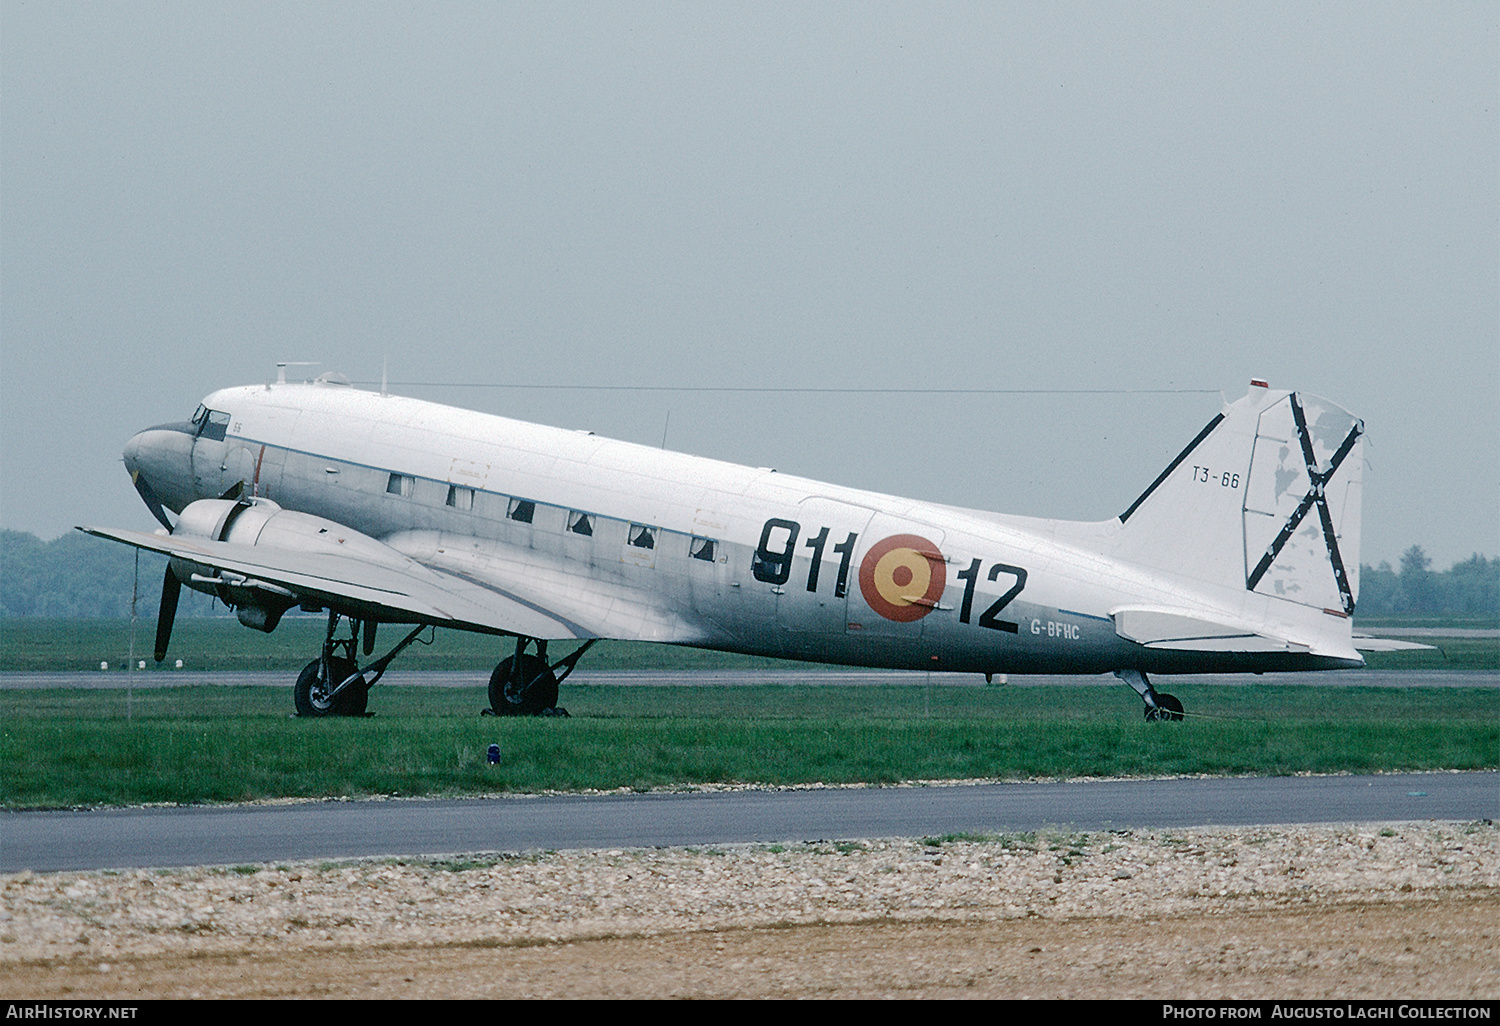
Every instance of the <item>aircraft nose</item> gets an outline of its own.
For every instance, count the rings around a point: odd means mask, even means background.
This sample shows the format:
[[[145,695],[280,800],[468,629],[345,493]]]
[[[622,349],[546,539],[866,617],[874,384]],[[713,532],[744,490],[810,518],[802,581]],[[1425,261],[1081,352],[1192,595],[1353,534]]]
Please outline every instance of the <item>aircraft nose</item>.
[[[173,526],[165,510],[177,512],[191,499],[191,449],[194,438],[194,425],[184,423],[159,425],[139,432],[128,440],[122,452],[123,461],[135,487],[151,514],[170,531]]]
[[[128,472],[135,478],[139,470],[144,437],[147,432],[139,432],[128,440],[122,452],[123,461]]]

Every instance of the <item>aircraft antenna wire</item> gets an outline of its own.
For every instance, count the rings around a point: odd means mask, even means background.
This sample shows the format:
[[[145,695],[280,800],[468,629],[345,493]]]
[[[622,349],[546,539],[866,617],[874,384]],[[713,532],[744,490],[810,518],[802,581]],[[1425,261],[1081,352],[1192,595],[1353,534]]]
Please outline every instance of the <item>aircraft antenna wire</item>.
[[[1202,388],[1104,389],[903,388],[713,386],[636,385],[546,384],[478,382],[409,381],[388,383],[393,387],[414,388],[453,388],[646,392],[818,394],[880,394],[949,395],[1147,395],[1192,394],[1218,395],[1223,390]],[[374,381],[356,381],[355,385],[376,385]]]

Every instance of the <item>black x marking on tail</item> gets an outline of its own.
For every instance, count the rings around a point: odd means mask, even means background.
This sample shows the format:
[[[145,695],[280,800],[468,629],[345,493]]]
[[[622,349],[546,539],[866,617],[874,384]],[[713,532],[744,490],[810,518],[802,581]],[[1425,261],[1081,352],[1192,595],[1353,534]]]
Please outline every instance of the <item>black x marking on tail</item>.
[[[1347,615],[1353,615],[1354,601],[1342,560],[1332,519],[1325,497],[1324,489],[1356,442],[1363,430],[1363,423],[1357,420],[1330,461],[1328,469],[1320,474],[1304,413],[1297,395],[1293,393],[1289,397],[1301,448],[1311,483],[1309,490],[1248,578],[1246,588],[1253,591],[1313,506],[1317,506],[1328,554],[1340,594],[1343,611]]]

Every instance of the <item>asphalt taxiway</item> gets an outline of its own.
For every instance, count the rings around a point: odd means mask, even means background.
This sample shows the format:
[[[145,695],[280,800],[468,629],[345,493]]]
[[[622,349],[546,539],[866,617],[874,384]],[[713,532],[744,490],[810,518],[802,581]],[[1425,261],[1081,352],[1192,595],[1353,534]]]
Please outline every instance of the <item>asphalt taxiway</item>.
[[[503,797],[485,799],[328,801],[219,807],[138,808],[73,812],[0,813],[0,872],[240,864],[302,859],[590,848],[714,845],[1032,831],[1050,829],[1092,831],[1203,826],[1482,820],[1500,818],[1500,772],[1253,778],[1214,778],[701,791],[670,793]]]

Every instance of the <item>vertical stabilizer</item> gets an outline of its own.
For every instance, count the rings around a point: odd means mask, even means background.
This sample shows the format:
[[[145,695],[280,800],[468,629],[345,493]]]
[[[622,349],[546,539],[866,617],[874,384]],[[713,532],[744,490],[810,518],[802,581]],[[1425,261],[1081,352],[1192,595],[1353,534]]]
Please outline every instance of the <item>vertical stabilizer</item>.
[[[1119,519],[1122,524],[1115,555],[1187,576],[1346,615],[1352,614],[1358,588],[1357,580],[1363,423],[1328,400],[1293,392],[1273,391],[1254,381],[1248,395],[1224,408]]]

